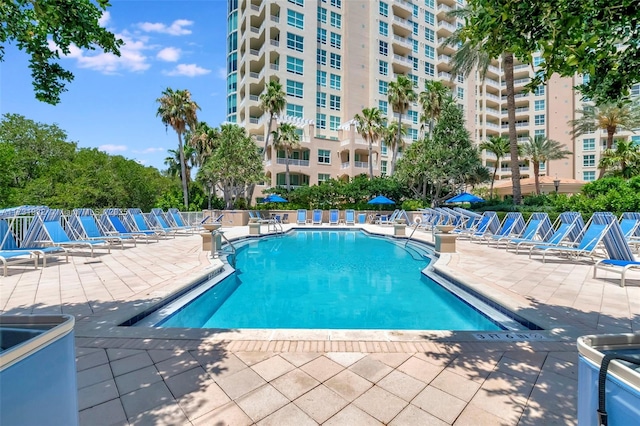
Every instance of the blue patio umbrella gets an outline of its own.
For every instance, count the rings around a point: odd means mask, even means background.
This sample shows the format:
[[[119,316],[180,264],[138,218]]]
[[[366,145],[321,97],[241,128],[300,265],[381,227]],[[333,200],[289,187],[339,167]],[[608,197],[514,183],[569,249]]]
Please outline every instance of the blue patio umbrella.
[[[380,195],[374,198],[367,203],[370,204],[374,204],[378,205],[387,204],[395,204],[395,202],[384,196]]]
[[[263,199],[263,203],[283,203],[287,202],[287,200],[280,196],[276,194],[271,194],[269,195]]]
[[[464,202],[473,203],[484,202],[485,200],[479,197],[469,193],[465,192],[462,193],[457,195],[445,201],[448,203],[466,203]]]

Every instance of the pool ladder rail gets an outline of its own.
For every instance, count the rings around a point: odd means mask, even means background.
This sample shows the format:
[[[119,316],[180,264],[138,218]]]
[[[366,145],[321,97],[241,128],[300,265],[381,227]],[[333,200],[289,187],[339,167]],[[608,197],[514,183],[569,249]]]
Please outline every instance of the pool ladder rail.
[[[229,247],[231,248],[231,263],[230,261],[231,266],[235,268],[236,258],[236,249],[232,242],[225,236],[223,231],[218,230],[214,230],[212,233],[212,240],[211,255],[213,258],[217,258],[219,254],[215,246],[215,236],[220,235],[222,239],[224,239]],[[229,256],[226,257],[229,259]]]

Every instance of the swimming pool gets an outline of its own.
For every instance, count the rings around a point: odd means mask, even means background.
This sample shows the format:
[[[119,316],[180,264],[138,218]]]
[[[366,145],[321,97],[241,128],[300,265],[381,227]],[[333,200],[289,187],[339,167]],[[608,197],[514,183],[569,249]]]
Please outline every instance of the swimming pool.
[[[493,309],[468,295],[453,294],[422,272],[432,259],[433,252],[422,244],[410,243],[405,246],[405,240],[372,236],[360,230],[309,230],[299,229],[280,236],[246,240],[237,244],[236,271],[216,284],[209,283],[199,287],[199,295],[191,297],[187,295],[144,320],[142,324],[160,327],[180,327],[233,329],[254,328],[333,329],[466,330],[499,330],[525,327],[499,325],[498,321],[514,323],[498,312],[485,313]]]

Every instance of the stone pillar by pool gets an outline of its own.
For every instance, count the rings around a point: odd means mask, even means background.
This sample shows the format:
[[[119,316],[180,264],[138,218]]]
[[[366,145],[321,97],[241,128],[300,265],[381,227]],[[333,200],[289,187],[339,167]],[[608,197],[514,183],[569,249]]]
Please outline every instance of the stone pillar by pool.
[[[439,232],[435,234],[435,251],[439,253],[456,253],[456,242],[457,234],[453,234],[449,233],[455,228],[453,226],[447,225],[436,225]]]
[[[249,234],[252,235],[260,235],[261,231],[261,225],[260,223],[256,223],[250,222],[249,225]]]
[[[406,236],[406,224],[404,223],[394,223],[393,228],[394,226],[394,236]]]

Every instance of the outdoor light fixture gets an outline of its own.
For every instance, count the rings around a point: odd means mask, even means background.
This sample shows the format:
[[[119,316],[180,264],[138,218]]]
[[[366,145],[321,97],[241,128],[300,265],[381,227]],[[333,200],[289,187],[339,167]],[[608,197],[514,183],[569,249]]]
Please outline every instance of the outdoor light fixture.
[[[558,194],[560,184],[560,180],[558,178],[556,174],[556,177],[553,182],[555,189],[555,193]]]

